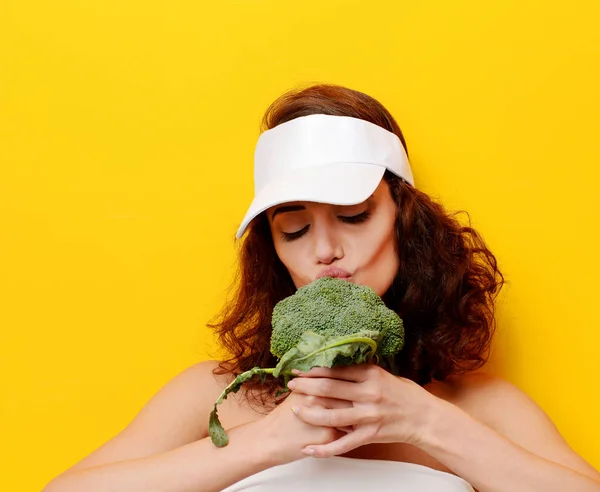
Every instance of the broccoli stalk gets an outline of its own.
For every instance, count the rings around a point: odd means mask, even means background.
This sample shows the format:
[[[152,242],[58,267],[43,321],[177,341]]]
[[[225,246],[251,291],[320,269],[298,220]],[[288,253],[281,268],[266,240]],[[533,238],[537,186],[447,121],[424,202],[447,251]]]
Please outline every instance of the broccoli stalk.
[[[267,374],[273,374],[276,368],[269,368],[265,369],[258,367],[256,367],[237,376],[234,381],[225,388],[215,403],[209,418],[209,434],[213,443],[218,447],[222,447],[227,445],[229,441],[228,437],[218,417],[217,409],[217,405],[221,404],[227,397],[231,393],[235,393],[239,390],[243,383],[247,381],[258,374],[265,383]]]
[[[302,287],[293,295],[281,301],[275,306],[272,318],[273,330],[271,340],[271,352],[280,359],[275,368],[264,368],[256,367],[237,376],[233,382],[227,386],[215,403],[209,419],[209,434],[213,443],[219,448],[228,444],[228,437],[218,418],[217,407],[231,393],[236,393],[246,381],[257,375],[265,382],[268,374],[277,378],[283,377],[283,393],[289,391],[287,384],[293,376],[292,369],[307,373],[312,368],[366,363],[380,359],[395,374],[394,356],[403,348],[404,334],[402,321],[396,313],[388,308],[371,288],[328,277],[324,277]]]

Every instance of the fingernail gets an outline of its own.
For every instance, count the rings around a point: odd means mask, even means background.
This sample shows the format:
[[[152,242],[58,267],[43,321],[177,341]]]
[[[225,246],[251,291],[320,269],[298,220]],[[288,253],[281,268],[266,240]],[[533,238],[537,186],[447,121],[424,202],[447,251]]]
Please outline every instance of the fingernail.
[[[287,385],[289,389],[294,389],[296,385],[295,381],[291,381],[287,383],[289,384]]]
[[[299,412],[299,408],[295,406],[291,406],[293,407],[291,409],[294,414],[298,414]]]
[[[312,456],[316,455],[315,454],[315,450],[312,448],[307,448],[301,451],[304,452],[302,453]]]
[[[292,374],[296,375],[300,375],[303,373],[300,370],[296,369],[292,369],[291,372]]]

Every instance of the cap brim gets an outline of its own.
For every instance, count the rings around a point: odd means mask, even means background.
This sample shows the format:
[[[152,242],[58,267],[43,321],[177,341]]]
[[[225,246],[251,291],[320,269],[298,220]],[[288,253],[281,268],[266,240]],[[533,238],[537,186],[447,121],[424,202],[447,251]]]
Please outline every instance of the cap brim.
[[[258,192],[248,210],[235,236],[240,239],[251,221],[262,212],[273,206],[287,202],[306,201],[342,205],[353,205],[364,201],[369,198],[379,184],[385,172],[386,167],[367,163],[350,163],[346,162],[307,167],[290,172],[284,177],[272,182]]]

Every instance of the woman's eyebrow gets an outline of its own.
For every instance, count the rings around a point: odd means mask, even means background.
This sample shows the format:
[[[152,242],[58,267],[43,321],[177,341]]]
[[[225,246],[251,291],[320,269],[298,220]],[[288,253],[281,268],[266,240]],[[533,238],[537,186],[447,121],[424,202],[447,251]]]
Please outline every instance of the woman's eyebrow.
[[[287,206],[283,206],[276,208],[271,216],[271,220],[272,220],[276,217],[275,216],[281,213],[292,212],[298,211],[305,210],[305,207],[301,205],[285,205]],[[374,193],[366,199],[364,203],[369,201],[374,198]]]
[[[301,205],[289,205],[291,206],[286,206],[278,207],[273,213],[271,217],[271,220],[273,220],[277,214],[289,212],[299,211],[305,209],[305,207]]]

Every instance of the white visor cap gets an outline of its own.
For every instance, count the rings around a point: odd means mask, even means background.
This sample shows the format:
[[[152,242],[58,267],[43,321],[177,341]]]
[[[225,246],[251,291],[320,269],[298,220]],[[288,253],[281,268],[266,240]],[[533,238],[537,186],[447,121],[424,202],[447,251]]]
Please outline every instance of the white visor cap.
[[[254,198],[235,236],[240,239],[250,222],[257,216],[272,206],[288,202],[305,201],[342,205],[354,205],[367,200],[377,187],[387,169],[414,187],[414,180],[406,152],[397,135],[377,125],[359,118],[321,114],[312,114],[290,120],[262,133],[257,142],[254,157]]]

